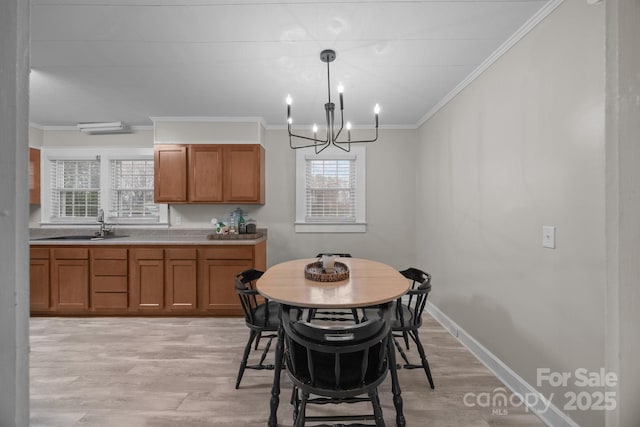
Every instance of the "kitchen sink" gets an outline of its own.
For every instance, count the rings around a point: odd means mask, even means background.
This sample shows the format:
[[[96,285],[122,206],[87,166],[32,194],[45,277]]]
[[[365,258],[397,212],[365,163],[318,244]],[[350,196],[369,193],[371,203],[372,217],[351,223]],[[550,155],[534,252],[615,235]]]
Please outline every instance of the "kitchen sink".
[[[127,235],[110,235],[103,237],[92,235],[70,235],[66,236],[61,236],[38,238],[33,240],[91,240],[89,241],[102,240],[111,239],[115,238],[128,237]]]

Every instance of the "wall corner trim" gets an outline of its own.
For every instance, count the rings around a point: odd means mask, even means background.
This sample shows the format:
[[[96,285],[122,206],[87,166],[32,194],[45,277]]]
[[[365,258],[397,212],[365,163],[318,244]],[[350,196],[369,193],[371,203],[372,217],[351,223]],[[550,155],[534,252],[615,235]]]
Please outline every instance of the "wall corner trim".
[[[426,307],[426,311],[479,360],[502,382],[513,392],[523,396],[529,393],[538,393],[536,389],[522,378],[507,365],[461,328],[435,305],[428,301]],[[551,402],[548,410],[544,411],[544,406],[542,402],[538,401],[536,406],[527,405],[531,411],[537,415],[546,425],[553,427],[578,427],[580,426]]]
[[[557,8],[565,0],[551,0],[546,4],[501,45],[487,58],[463,80],[457,85],[436,104],[417,122],[416,128],[419,128],[441,109],[449,103],[452,99],[477,78],[503,55],[507,52],[539,23]]]

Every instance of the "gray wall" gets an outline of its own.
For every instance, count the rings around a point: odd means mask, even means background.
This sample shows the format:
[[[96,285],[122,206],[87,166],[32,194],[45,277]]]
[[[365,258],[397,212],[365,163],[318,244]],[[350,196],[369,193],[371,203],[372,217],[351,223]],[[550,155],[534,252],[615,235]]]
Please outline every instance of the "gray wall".
[[[638,359],[640,352],[640,338],[638,332],[640,321],[640,287],[637,282],[640,275],[640,264],[638,260],[640,252],[640,170],[640,83],[640,56],[637,51],[640,44],[640,2],[636,0],[606,0],[607,28],[607,142],[606,146],[607,206],[607,326],[606,353],[607,367],[619,373],[620,382],[609,390],[617,394],[618,407],[616,411],[607,412],[607,426],[640,426],[640,370]]]
[[[423,163],[418,175],[418,221],[425,225],[418,228],[417,264],[428,268],[434,277],[433,303],[529,383],[536,386],[538,368],[570,373],[581,367],[595,372],[604,366],[606,255],[605,245],[604,68],[604,6],[589,6],[583,1],[566,1],[446,106],[420,128],[418,160]],[[603,411],[566,411],[580,426],[603,426]],[[538,387],[547,398],[554,393],[553,403],[562,409],[567,400],[562,396],[566,390],[582,391],[569,383],[569,388]],[[557,226],[557,249],[542,248],[542,225]]]
[[[29,26],[29,2],[21,0],[0,1],[0,84],[0,148],[3,152],[0,161],[0,427],[29,426],[28,336],[28,237],[27,227],[28,197],[28,159],[27,154],[28,126]]]

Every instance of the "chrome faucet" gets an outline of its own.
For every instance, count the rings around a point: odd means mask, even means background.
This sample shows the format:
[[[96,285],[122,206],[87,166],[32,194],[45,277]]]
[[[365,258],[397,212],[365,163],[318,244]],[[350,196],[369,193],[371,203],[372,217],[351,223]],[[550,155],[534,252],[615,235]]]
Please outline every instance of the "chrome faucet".
[[[106,224],[104,220],[104,210],[100,209],[98,213],[97,220],[97,221],[100,225],[100,229],[96,234],[97,237],[105,237],[108,233],[112,231],[112,227],[110,224]]]

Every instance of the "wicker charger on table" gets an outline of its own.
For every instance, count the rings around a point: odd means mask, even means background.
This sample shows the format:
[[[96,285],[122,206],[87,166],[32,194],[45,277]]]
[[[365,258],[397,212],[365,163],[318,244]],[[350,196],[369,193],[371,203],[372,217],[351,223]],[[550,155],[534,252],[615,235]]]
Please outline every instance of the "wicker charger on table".
[[[349,278],[349,269],[346,264],[336,261],[334,264],[334,272],[326,272],[322,266],[322,262],[318,261],[306,265],[305,270],[305,277],[310,280],[320,282],[335,282],[345,280]]]

